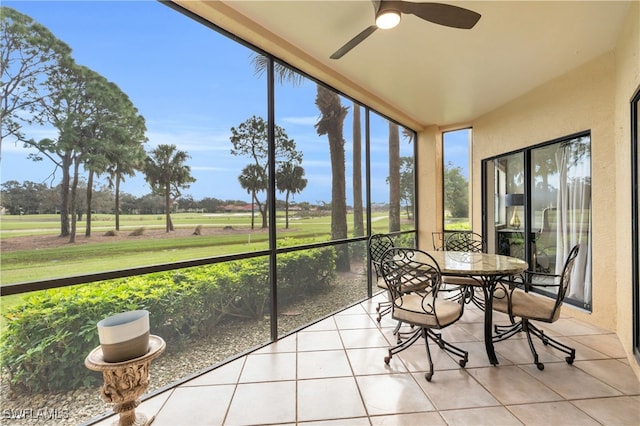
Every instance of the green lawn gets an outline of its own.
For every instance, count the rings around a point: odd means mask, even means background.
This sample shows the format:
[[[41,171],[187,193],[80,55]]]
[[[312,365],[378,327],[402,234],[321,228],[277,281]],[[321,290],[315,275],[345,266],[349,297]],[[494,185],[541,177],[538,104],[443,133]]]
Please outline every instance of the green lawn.
[[[224,214],[209,215],[185,213],[171,215],[176,229],[194,230],[199,224],[203,229],[202,235],[192,235],[188,232],[179,237],[159,238],[129,237],[133,230],[144,228],[150,233],[163,233],[165,226],[164,215],[120,215],[120,236],[111,241],[103,237],[106,232],[115,229],[115,219],[113,215],[97,214],[92,217],[92,235],[106,241],[98,243],[63,244],[55,248],[38,247],[30,250],[3,251],[0,263],[1,284],[18,283],[92,273],[230,254],[268,249],[268,232],[260,229],[261,219],[258,214],[255,219],[255,230],[250,230],[250,215]],[[34,215],[14,216],[6,215],[0,217],[0,240],[3,244],[12,238],[32,236],[36,239],[42,236],[55,236],[59,234],[59,215]],[[288,239],[303,239],[305,243],[328,240],[330,235],[330,216],[298,218],[290,215],[290,228],[285,230],[284,213],[277,216],[278,245],[291,244]],[[386,211],[373,215],[372,224],[374,232],[388,232],[388,215]],[[21,302],[26,295],[3,296],[0,301],[0,311],[3,315],[8,308]],[[85,220],[78,222],[77,241],[84,240]],[[354,223],[351,214],[348,218],[348,224]],[[226,227],[232,227],[226,232],[221,232]]]
[[[260,229],[261,219],[256,217],[256,228],[252,231],[250,227],[250,216],[229,214],[209,215],[183,213],[172,215],[175,228],[189,230],[179,236],[168,238],[149,238],[128,236],[134,229],[145,228],[148,233],[162,234],[164,229],[164,215],[122,215],[120,219],[120,234],[112,242],[104,238],[105,242],[91,243],[64,244],[55,248],[40,247],[29,250],[6,251],[2,253],[0,269],[3,284],[25,282],[139,266],[158,264],[229,254],[234,254],[266,249],[268,245],[268,232]],[[58,216],[54,215],[26,215],[22,216],[3,216],[0,225],[0,237],[3,243],[17,237],[50,235],[55,237],[59,232]],[[304,239],[305,242],[327,241],[330,234],[330,216],[307,218],[290,218],[290,228],[285,230],[283,215],[277,217],[279,245],[286,244],[285,238]],[[96,238],[115,228],[113,215],[100,215],[93,216],[92,235]],[[388,228],[387,212],[376,214],[372,224],[376,232],[385,232]],[[81,221],[78,225],[76,240],[80,242],[86,238],[84,234],[85,222]],[[190,235],[197,225],[202,226],[202,235]],[[226,227],[232,227],[228,232],[220,232]],[[352,217],[348,217],[348,223],[352,223]]]

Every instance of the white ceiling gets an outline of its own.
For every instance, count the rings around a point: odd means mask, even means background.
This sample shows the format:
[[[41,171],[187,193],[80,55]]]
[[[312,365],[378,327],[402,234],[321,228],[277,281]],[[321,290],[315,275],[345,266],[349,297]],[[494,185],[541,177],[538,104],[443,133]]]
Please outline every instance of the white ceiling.
[[[349,1],[263,1],[227,1],[223,3],[278,37],[287,41],[319,62],[367,91],[376,95],[391,106],[423,126],[434,124],[445,126],[468,122],[525,93],[547,81],[563,74],[614,48],[618,33],[629,7],[629,2],[601,1],[449,1],[444,2],[476,11],[483,16],[472,30],[453,29],[424,21],[414,15],[403,15],[400,25],[392,30],[378,30],[339,60],[333,60],[328,57],[345,43],[374,22],[374,8],[371,0]]]

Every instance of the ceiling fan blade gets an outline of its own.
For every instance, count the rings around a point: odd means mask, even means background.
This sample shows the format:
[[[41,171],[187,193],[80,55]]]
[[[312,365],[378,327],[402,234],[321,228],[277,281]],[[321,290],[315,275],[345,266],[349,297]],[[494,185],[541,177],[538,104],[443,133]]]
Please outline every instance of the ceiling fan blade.
[[[394,7],[404,13],[412,14],[430,22],[450,27],[462,29],[469,29],[473,28],[480,18],[480,14],[471,10],[447,4],[439,3],[417,3],[401,1],[384,1],[382,4],[386,7]]]
[[[332,59],[339,59],[355,47],[373,33],[377,30],[377,26],[373,25],[368,27],[353,38],[334,53],[329,57]]]

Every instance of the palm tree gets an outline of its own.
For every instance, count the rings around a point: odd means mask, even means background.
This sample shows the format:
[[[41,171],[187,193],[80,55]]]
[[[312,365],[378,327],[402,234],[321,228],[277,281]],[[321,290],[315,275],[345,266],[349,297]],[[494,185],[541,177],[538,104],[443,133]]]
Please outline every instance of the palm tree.
[[[400,231],[400,200],[401,196],[400,185],[400,154],[399,131],[399,126],[389,120],[389,177],[388,181],[389,185],[389,232],[395,232]]]
[[[262,170],[261,175],[253,174],[257,176],[264,176],[265,185],[264,190],[268,189],[268,176],[271,160],[275,163],[276,169],[283,163],[299,164],[302,160],[302,155],[296,149],[295,141],[288,137],[284,129],[276,125],[273,130],[274,136],[274,146],[273,159],[270,154],[268,123],[260,117],[253,116],[236,127],[232,127],[230,140],[233,146],[231,150],[231,155],[244,156],[251,158],[256,166]],[[262,228],[267,228],[267,208],[269,204],[269,193],[262,205],[256,197],[262,218]]]
[[[315,126],[319,135],[327,134],[329,143],[332,173],[332,190],[331,239],[347,239],[347,219],[345,177],[345,153],[344,148],[343,125],[348,109],[341,105],[339,95],[321,85],[317,85],[316,104],[320,110],[321,116]],[[274,62],[274,73],[280,83],[288,81],[295,85],[303,83],[304,77],[292,69],[278,62]],[[350,264],[348,248],[343,245],[338,247],[337,252],[336,267],[338,271],[350,271]],[[252,61],[256,75],[262,75],[269,65],[269,59],[262,55],[254,55]]]
[[[189,166],[185,165],[186,160],[191,157],[185,152],[177,149],[176,145],[172,145],[161,144],[151,151],[150,155],[146,157],[145,170],[145,178],[150,185],[154,194],[165,196],[166,233],[174,230],[171,218],[171,208],[174,201],[180,197],[181,193],[181,189],[188,189],[191,183],[196,181],[191,175]]]
[[[285,193],[285,229],[289,229],[289,195],[299,193],[307,186],[307,179],[304,178],[304,170],[301,166],[288,163],[283,163],[277,172],[276,177],[276,185],[278,190]]]
[[[120,184],[125,181],[125,176],[134,176],[135,171],[143,167],[146,154],[141,144],[142,143],[130,145],[122,145],[118,153],[114,152],[115,155],[111,163],[107,168],[109,187],[115,190],[115,229],[120,230]]]
[[[361,152],[361,126],[360,105],[354,102],[353,105],[353,160],[353,202],[354,224],[354,236],[364,236],[364,222],[363,215],[362,192],[362,175]]]
[[[259,191],[265,191],[268,187],[268,181],[266,178],[263,168],[255,164],[249,164],[243,168],[238,180],[242,188],[247,190],[248,193],[251,194],[251,229],[254,230],[254,206],[256,202],[261,212],[263,210],[260,202],[256,195]],[[266,228],[265,220],[263,220],[263,228]]]
[[[389,232],[395,232],[400,231],[400,204],[402,199],[406,199],[404,178],[402,169],[410,166],[405,164],[407,160],[400,159],[400,150],[399,126],[389,120],[389,175],[387,179],[389,186]],[[402,132],[403,138],[407,139],[408,143],[412,143],[415,134],[410,130],[403,127]],[[413,167],[411,164],[411,178],[413,175]],[[413,182],[411,182],[411,187],[413,186]]]
[[[315,126],[317,133],[328,137],[331,162],[332,180],[331,238],[335,240],[347,238],[347,219],[345,177],[345,154],[343,132],[343,125],[348,109],[342,105],[338,94],[321,85],[317,85],[316,103],[322,115]],[[347,245],[339,245],[337,249],[336,267],[337,271],[350,271],[350,266],[349,254]]]

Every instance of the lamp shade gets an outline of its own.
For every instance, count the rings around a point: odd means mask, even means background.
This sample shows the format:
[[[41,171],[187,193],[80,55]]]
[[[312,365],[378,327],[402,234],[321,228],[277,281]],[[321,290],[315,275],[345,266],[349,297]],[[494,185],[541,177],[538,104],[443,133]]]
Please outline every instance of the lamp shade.
[[[505,206],[509,207],[514,206],[520,206],[524,205],[524,194],[505,194]]]

